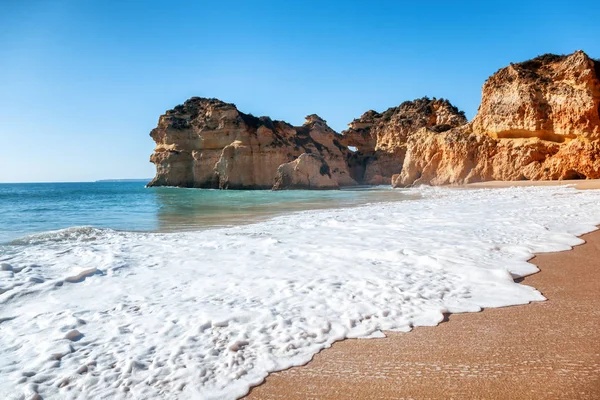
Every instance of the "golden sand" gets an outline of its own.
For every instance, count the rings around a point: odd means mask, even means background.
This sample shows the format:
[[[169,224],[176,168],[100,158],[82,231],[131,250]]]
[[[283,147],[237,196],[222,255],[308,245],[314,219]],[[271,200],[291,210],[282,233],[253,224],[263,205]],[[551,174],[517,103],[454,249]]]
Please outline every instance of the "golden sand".
[[[460,186],[467,188],[491,188],[531,186],[548,186],[571,185],[578,189],[600,189],[600,179],[592,179],[588,180],[573,180],[551,181],[493,181],[473,183]]]

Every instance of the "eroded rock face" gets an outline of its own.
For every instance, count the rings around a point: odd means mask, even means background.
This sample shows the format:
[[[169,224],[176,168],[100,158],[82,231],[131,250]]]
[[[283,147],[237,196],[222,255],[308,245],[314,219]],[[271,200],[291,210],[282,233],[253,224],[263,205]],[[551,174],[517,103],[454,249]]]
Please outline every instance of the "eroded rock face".
[[[545,55],[519,64],[512,64],[493,75],[483,86],[481,106],[476,117],[468,125],[440,133],[425,129],[409,137],[406,155],[401,173],[393,177],[393,185],[397,187],[423,183],[436,185],[494,180],[543,180],[600,178],[600,62],[591,59],[580,50],[568,56]]]
[[[351,177],[346,161],[350,154],[349,150],[339,143],[341,136],[328,127],[325,121],[316,115],[308,116],[305,124],[299,128],[281,121],[274,121],[267,117],[258,118],[238,111],[235,105],[212,99],[194,97],[159,117],[159,124],[150,134],[156,143],[156,148],[150,159],[157,167],[157,175],[148,186],[170,186],[233,189],[269,189],[273,186],[279,166],[290,162],[305,153],[320,155],[330,167],[331,178],[340,186],[357,184]]]
[[[276,179],[273,190],[308,189],[319,189],[324,190],[339,189],[339,184],[332,176],[330,167],[321,155],[303,153],[296,160],[279,166]]]
[[[389,184],[393,175],[399,173],[402,167],[406,151],[406,147],[409,137],[420,129],[426,127],[438,132],[444,131],[467,123],[466,116],[448,101],[443,99],[435,99],[424,98],[411,101],[406,101],[399,106],[391,108],[382,113],[371,110],[349,124],[349,129],[343,132],[343,144],[356,147],[357,151],[350,159],[349,163],[354,179],[367,184]]]
[[[545,140],[559,142],[582,136],[591,139],[600,138],[600,82],[599,78],[600,66],[582,51],[578,51],[568,56],[546,55],[524,62],[511,65],[500,70],[486,81],[482,90],[482,101],[477,115],[472,122],[474,131],[498,138],[526,138],[535,137]]]

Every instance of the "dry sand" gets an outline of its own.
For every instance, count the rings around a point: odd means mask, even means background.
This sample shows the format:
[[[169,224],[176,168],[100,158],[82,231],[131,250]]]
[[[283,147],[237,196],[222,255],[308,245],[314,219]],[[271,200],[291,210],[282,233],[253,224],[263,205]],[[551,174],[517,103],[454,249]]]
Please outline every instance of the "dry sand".
[[[532,261],[542,272],[525,278],[523,283],[536,287],[547,297],[548,301],[521,306],[485,310],[480,313],[450,315],[447,321],[436,327],[419,327],[408,333],[388,333],[385,339],[345,340],[316,355],[308,365],[272,374],[263,385],[254,388],[249,395],[249,399],[600,399],[600,230],[582,237],[588,242],[570,251],[537,255]],[[573,181],[581,188],[596,188],[600,186],[597,181]],[[484,187],[498,187],[513,183],[494,183]],[[483,187],[484,183],[469,186]]]

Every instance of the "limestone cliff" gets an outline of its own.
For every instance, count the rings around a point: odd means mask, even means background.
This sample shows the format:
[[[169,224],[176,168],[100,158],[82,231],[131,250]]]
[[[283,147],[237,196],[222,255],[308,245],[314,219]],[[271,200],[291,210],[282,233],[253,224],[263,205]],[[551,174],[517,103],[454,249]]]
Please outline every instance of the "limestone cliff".
[[[425,97],[412,101],[407,101],[396,107],[390,108],[382,113],[371,110],[349,124],[349,129],[343,132],[343,144],[356,147],[357,151],[349,160],[351,172],[355,180],[368,184],[389,184],[393,175],[399,173],[402,167],[406,150],[407,141],[412,134],[425,127],[429,128],[436,132],[441,132],[467,123],[464,113],[460,111],[448,101],[443,99],[430,99]]]
[[[162,115],[157,126],[150,134],[157,144],[150,160],[156,165],[157,173],[149,186],[169,186],[230,189],[270,189],[274,184],[279,166],[290,162],[305,153],[319,155],[329,167],[331,178],[340,186],[356,185],[355,181],[351,178],[346,161],[351,152],[339,143],[341,136],[328,127],[325,121],[316,115],[308,116],[304,125],[296,127],[281,121],[274,121],[267,117],[258,118],[238,111],[235,105],[212,99],[194,97]]]
[[[567,56],[545,55],[522,63],[512,64],[491,76],[483,86],[481,106],[474,120],[467,125],[441,133],[423,129],[409,138],[406,155],[401,173],[393,177],[393,185],[397,187],[423,183],[435,184],[464,183],[491,180],[537,180],[591,178],[600,178],[600,62],[589,57],[581,50]]]
[[[332,177],[329,166],[322,156],[304,153],[295,160],[289,163],[283,164],[278,168],[277,175],[273,190],[308,189],[317,189],[324,190],[339,189],[339,185]]]

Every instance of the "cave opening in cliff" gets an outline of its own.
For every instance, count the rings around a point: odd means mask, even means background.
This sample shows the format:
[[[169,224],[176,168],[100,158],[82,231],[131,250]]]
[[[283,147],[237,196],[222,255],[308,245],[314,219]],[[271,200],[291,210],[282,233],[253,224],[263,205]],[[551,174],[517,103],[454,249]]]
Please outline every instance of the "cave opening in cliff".
[[[564,180],[582,180],[587,179],[587,176],[577,171],[573,170],[568,170],[570,171],[566,171],[563,177]]]

